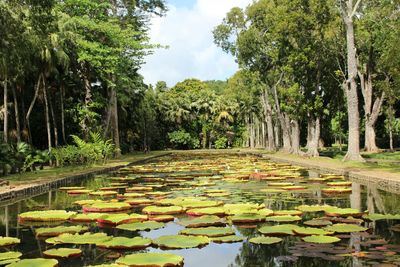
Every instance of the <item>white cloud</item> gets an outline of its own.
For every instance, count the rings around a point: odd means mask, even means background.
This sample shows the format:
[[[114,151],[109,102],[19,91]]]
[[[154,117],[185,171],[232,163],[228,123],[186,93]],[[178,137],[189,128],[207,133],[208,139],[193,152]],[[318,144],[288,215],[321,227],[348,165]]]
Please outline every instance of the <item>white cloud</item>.
[[[169,46],[169,49],[162,49],[156,50],[154,54],[146,58],[146,63],[141,70],[146,82],[154,84],[160,80],[166,81],[169,86],[172,86],[178,82],[188,78],[197,78],[202,80],[219,79],[225,79],[232,75],[237,69],[237,65],[231,55],[226,54],[218,47],[213,42],[212,29],[221,22],[223,18],[230,9],[235,6],[244,7],[251,3],[251,0],[197,0],[195,5],[191,8],[170,6],[166,17],[158,18],[153,18],[150,32],[151,42]]]

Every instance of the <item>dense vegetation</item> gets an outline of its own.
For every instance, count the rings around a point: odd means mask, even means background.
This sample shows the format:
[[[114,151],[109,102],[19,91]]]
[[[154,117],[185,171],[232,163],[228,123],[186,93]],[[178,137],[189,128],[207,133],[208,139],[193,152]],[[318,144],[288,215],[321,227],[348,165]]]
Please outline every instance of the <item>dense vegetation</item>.
[[[400,82],[400,0],[316,0],[256,0],[245,9],[233,8],[213,31],[215,43],[237,60],[240,70],[226,81],[205,81],[187,79],[170,88],[162,80],[154,86],[145,84],[139,70],[146,57],[160,46],[149,42],[148,32],[150,16],[163,16],[167,10],[164,0],[111,1],[77,0],[20,0],[12,1],[0,0],[0,79],[3,89],[3,102],[1,116],[3,124],[0,165],[16,166],[15,171],[51,161],[61,164],[73,164],[102,161],[114,154],[139,150],[174,148],[185,149],[203,148],[258,147],[274,151],[281,148],[295,154],[303,154],[302,146],[306,147],[308,156],[319,156],[319,146],[348,143],[346,159],[361,160],[360,148],[373,152],[379,147],[394,149],[400,132],[399,96]]]

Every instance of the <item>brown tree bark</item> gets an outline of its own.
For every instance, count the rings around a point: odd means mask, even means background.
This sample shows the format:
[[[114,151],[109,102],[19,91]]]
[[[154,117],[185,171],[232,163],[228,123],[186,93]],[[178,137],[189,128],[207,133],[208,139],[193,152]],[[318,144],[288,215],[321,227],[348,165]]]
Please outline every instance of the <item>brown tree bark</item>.
[[[352,0],[347,0],[341,11],[342,11],[342,17],[345,24],[346,32],[347,54],[348,77],[345,85],[345,89],[347,100],[348,122],[349,127],[348,148],[347,154],[345,155],[344,160],[364,161],[360,153],[360,128],[359,126],[360,122],[358,106],[358,98],[356,78],[357,76],[357,68],[356,53],[354,29],[353,19],[355,11],[360,1],[359,0],[354,8]]]
[[[81,66],[81,78],[83,79],[85,91],[85,99],[84,103],[85,105],[85,109],[89,110],[92,103],[92,95],[90,79],[89,75],[90,73],[89,67],[87,63],[82,61]],[[89,133],[91,128],[91,119],[89,115],[85,115],[81,120],[79,124],[82,130],[84,137],[85,140],[87,141],[89,137]]]
[[[48,99],[51,115],[53,124],[54,142],[55,147],[58,147],[58,134],[57,121],[54,110],[52,102],[52,100],[50,92],[48,94]]]
[[[266,87],[265,89],[262,93],[261,101],[263,106],[266,127],[267,137],[268,135],[267,142],[267,149],[270,151],[274,151],[276,150],[274,132],[273,126],[272,109],[268,96],[268,90]]]
[[[38,81],[37,81],[35,89],[34,96],[29,107],[25,117],[28,128],[29,134],[29,141],[31,145],[32,143],[32,139],[31,135],[32,135],[30,127],[30,116],[39,94],[40,88],[40,84],[42,83],[42,79],[44,84],[44,76],[42,72],[41,72],[38,77]]]
[[[21,142],[21,130],[20,123],[19,112],[18,103],[17,94],[15,88],[16,87],[12,87],[12,91],[14,104],[14,109],[15,117],[17,140],[18,143]]]
[[[298,155],[302,154],[302,151],[300,149],[300,128],[299,121],[297,120],[292,120],[290,121],[291,129],[291,148],[290,152],[294,154]]]
[[[3,138],[5,143],[8,143],[8,77],[6,72],[5,77],[3,83],[4,94],[3,95],[3,107],[4,111],[3,126]]]
[[[49,153],[51,153],[52,147],[52,143],[51,128],[49,110],[49,106],[47,94],[46,83],[44,78],[43,81],[43,89],[42,87],[44,101],[45,105],[45,116],[47,132],[48,142],[48,149]],[[51,158],[50,160],[50,165],[52,165]]]
[[[63,144],[66,144],[65,124],[65,116],[64,105],[65,91],[64,84],[61,84],[60,89],[60,100],[61,118],[61,129]]]
[[[112,114],[111,117],[111,123],[113,135],[113,141],[115,145],[115,152],[117,158],[121,155],[120,141],[119,134],[118,115],[118,107],[117,100],[116,89],[113,85],[110,89],[111,91],[111,99],[110,99],[112,104],[111,109]]]

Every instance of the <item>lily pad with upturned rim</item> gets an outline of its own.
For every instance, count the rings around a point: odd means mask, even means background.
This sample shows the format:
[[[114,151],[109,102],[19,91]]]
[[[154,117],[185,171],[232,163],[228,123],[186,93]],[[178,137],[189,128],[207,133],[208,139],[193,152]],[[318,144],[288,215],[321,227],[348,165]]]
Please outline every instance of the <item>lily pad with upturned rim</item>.
[[[31,211],[22,213],[18,215],[18,219],[24,221],[63,221],[67,220],[72,216],[76,214],[76,212],[61,210],[46,210],[42,211]]]
[[[325,213],[327,216],[336,217],[346,217],[350,216],[355,217],[360,217],[365,214],[365,212],[361,212],[357,209],[349,208],[344,208],[333,207],[325,209]]]
[[[138,231],[153,230],[162,228],[166,225],[165,224],[161,222],[151,221],[146,221],[144,222],[136,222],[118,225],[116,228],[121,230],[132,231]]]
[[[300,227],[298,225],[290,224],[280,224],[282,225],[264,226],[258,229],[259,232],[265,235],[273,236],[290,235],[294,235],[294,234],[293,230]]]
[[[97,213],[104,212],[102,213],[111,212],[115,212],[126,211],[130,209],[131,209],[131,205],[127,204],[129,203],[119,202],[103,202],[99,203],[95,203],[91,205],[87,206],[84,206],[83,209],[84,212],[99,212]]]
[[[22,253],[13,251],[10,251],[6,252],[0,253],[0,265],[3,265],[15,262],[15,261],[19,261],[21,256],[22,256]]]
[[[55,248],[57,249],[52,249],[44,251],[43,254],[45,257],[56,258],[64,258],[79,257],[82,253],[81,249],[73,248]]]
[[[269,245],[273,244],[280,243],[283,239],[276,237],[256,237],[249,239],[250,244],[251,243],[263,245]]]
[[[327,226],[325,229],[325,230],[337,233],[347,233],[358,232],[362,232],[368,230],[368,228],[367,228],[353,224],[332,224],[334,225]]]
[[[184,258],[180,256],[174,254],[164,253],[139,253],[135,254],[127,255],[120,258],[115,262],[118,264],[129,266],[152,267],[174,267],[183,265]]]
[[[70,221],[79,222],[90,222],[95,221],[100,218],[107,216],[107,214],[103,213],[81,213],[73,216],[69,219]]]
[[[298,227],[294,229],[293,228],[293,232],[298,235],[304,236],[319,235],[331,235],[334,233],[320,228],[306,227]]]
[[[58,261],[55,259],[50,259],[36,258],[34,259],[24,259],[14,263],[12,263],[6,266],[7,267],[54,267],[58,266]]]
[[[84,244],[94,244],[100,242],[106,241],[111,239],[112,237],[104,233],[93,233],[87,232],[89,233],[79,234],[62,234],[56,237],[47,239],[45,243],[56,244],[79,244],[77,245]]]
[[[7,246],[15,245],[20,243],[22,241],[18,238],[10,237],[4,237],[0,236],[0,247]]]
[[[174,221],[175,219],[175,217],[171,215],[157,215],[153,216],[149,216],[148,219],[150,221],[163,222],[167,222]]]
[[[157,238],[153,240],[153,244],[154,244],[161,248],[172,249],[185,249],[190,248],[201,247],[206,245],[209,244],[210,240],[208,237],[204,236],[197,236],[177,235],[169,235],[165,236],[162,236]]]
[[[183,208],[180,206],[168,206],[164,207],[156,206],[148,206],[143,209],[142,212],[151,215],[168,215],[179,214],[183,212]]]
[[[209,226],[222,226],[226,224],[220,220],[222,219],[217,216],[213,215],[205,215],[203,216],[197,217],[193,219],[189,219],[180,221],[179,224],[180,224],[188,228],[208,227]]]
[[[211,207],[209,208],[205,208],[191,209],[185,212],[189,215],[196,216],[210,215],[223,216],[225,215],[225,211],[224,208],[220,207]]]
[[[41,228],[35,229],[36,236],[39,237],[48,237],[57,236],[64,233],[68,233],[72,234],[79,233],[88,232],[89,228],[85,226],[76,225],[74,226],[60,226],[48,228]]]
[[[135,214],[108,214],[107,216],[97,219],[97,222],[101,224],[105,224],[116,225],[129,223],[133,222],[144,221],[148,219],[147,215]]]
[[[321,212],[326,210],[327,209],[332,208],[332,206],[326,205],[302,205],[298,206],[294,209],[304,212]]]
[[[313,220],[306,221],[302,224],[313,227],[322,227],[330,225],[332,225],[332,222],[328,220],[316,219],[311,219]]]
[[[148,238],[136,237],[131,238],[123,237],[113,237],[113,238],[109,240],[96,243],[96,246],[103,248],[112,249],[143,249],[151,245],[152,241]]]
[[[278,210],[273,212],[274,216],[291,215],[296,215],[300,216],[304,213],[302,211],[298,210]]]
[[[266,216],[255,213],[250,213],[248,214],[239,214],[229,217],[230,221],[234,224],[251,223],[257,223],[265,221],[265,218]]]
[[[313,236],[307,236],[301,239],[303,240],[303,241],[311,243],[326,244],[335,243],[340,241],[341,239],[338,238],[333,236],[315,235],[311,235]]]
[[[235,233],[232,228],[222,227],[214,227],[212,226],[210,227],[190,228],[181,230],[178,234],[187,235],[201,236],[214,237],[227,236],[235,234]]]
[[[366,214],[368,215],[363,215],[362,218],[370,221],[387,220],[400,220],[400,214]]]
[[[301,219],[302,218],[298,216],[286,215],[277,215],[279,216],[274,216],[266,217],[266,221],[275,222],[291,222],[300,221]]]
[[[212,242],[217,243],[232,243],[241,242],[245,240],[246,238],[242,236],[232,235],[227,235],[229,236],[216,237],[210,238]]]

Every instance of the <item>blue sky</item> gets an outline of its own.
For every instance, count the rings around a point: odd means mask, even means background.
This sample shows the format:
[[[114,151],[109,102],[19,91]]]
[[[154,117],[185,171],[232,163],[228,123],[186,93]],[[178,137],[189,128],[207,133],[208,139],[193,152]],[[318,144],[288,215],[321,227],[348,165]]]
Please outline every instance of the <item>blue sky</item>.
[[[219,24],[230,9],[235,6],[245,7],[253,0],[167,0],[169,10],[166,16],[161,18],[157,17],[153,18],[150,32],[151,42],[163,45],[170,47],[167,49],[157,49],[154,54],[149,56],[145,59],[146,63],[142,68],[141,73],[145,78],[145,82],[153,84],[160,80],[165,81],[170,87],[187,78],[197,78],[203,80],[210,80],[214,79],[225,80],[237,71],[237,65],[231,55],[226,54],[218,47],[213,42],[212,29]]]

